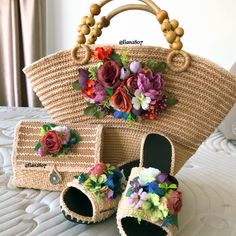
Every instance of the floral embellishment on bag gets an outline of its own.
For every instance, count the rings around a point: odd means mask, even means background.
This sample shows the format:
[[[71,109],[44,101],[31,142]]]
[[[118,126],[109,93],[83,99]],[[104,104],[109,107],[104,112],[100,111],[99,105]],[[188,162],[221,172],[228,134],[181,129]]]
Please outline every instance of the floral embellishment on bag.
[[[67,155],[70,151],[72,146],[80,142],[80,137],[74,129],[69,129],[68,127],[64,126],[58,126],[55,124],[46,124],[42,126],[40,133],[41,138],[37,143],[35,147],[35,151],[36,151],[38,155],[42,156],[51,155],[55,157],[63,153]]]
[[[147,61],[141,62],[135,60],[129,63],[127,51],[123,51],[118,54],[111,48],[106,49],[99,47],[92,51],[93,58],[99,61],[96,65],[87,69],[79,68],[79,79],[73,83],[73,88],[80,91],[84,96],[88,105],[84,111],[85,115],[94,116],[97,118],[103,118],[107,115],[112,115],[117,119],[121,118],[128,121],[151,120],[155,120],[170,106],[174,105],[179,101],[165,88],[164,75],[166,67],[166,62]]]
[[[148,168],[141,171],[139,175],[130,182],[130,186],[126,193],[128,204],[132,206],[132,210],[131,214],[138,219],[139,223],[145,217],[149,219],[153,222],[161,223],[161,226],[166,227],[173,225],[178,226],[177,219],[177,213],[181,210],[182,204],[182,193],[178,189],[178,182],[175,177],[169,175],[161,172],[157,169],[152,168]]]
[[[125,183],[126,183],[124,175],[120,170],[111,165],[102,163],[98,163],[87,173],[83,173],[79,176],[75,177],[78,181],[81,184],[89,191],[93,193],[97,196],[98,200],[105,199],[103,200],[107,201],[110,199],[114,199],[124,191],[125,187]]]

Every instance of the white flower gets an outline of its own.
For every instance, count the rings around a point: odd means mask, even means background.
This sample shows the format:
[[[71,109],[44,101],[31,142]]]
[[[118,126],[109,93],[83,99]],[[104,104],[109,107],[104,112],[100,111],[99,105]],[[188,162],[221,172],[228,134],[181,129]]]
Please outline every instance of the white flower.
[[[137,110],[141,109],[140,108],[141,106],[143,110],[147,110],[151,101],[151,98],[150,97],[146,97],[142,94],[140,90],[136,90],[134,94],[136,96],[132,98],[132,101],[133,107]]]
[[[54,130],[58,132],[59,134],[60,132],[61,141],[62,139],[62,144],[67,144],[69,142],[70,138],[70,129],[67,128],[69,127],[63,126],[55,126],[57,127],[53,127],[52,130]]]
[[[155,181],[156,177],[161,173],[160,170],[153,168],[150,167],[150,168],[145,169],[140,172],[139,176],[140,184],[143,185],[149,182],[151,182]]]
[[[141,67],[141,63],[137,61],[133,61],[132,63],[131,61],[130,68],[131,72],[135,74],[138,72]]]
[[[129,76],[130,74],[130,73],[129,69],[128,69],[124,67],[122,67],[120,73],[120,79],[123,80]]]

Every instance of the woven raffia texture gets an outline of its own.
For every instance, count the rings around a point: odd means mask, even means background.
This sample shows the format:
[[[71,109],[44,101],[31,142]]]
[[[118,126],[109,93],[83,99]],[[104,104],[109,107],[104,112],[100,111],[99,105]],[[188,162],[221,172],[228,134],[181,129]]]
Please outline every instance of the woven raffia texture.
[[[132,217],[133,207],[132,205],[128,203],[128,197],[126,197],[126,194],[128,190],[130,185],[130,181],[131,181],[139,175],[141,171],[145,169],[146,168],[133,168],[130,175],[126,189],[123,193],[120,201],[118,206],[117,215],[117,224],[119,231],[122,236],[126,236],[126,234],[122,224],[122,219],[128,217]],[[163,229],[167,232],[168,236],[172,236],[176,228],[172,225],[171,225],[167,227],[163,227]],[[153,223],[148,217],[144,215],[143,218],[143,220],[154,224],[161,227],[162,221],[157,222]],[[137,223],[138,225],[138,221],[137,219]],[[148,233],[148,229],[147,227],[147,231]]]
[[[185,72],[177,73],[167,69],[165,76],[166,87],[179,99],[179,103],[161,115],[160,119],[154,122],[150,122],[146,121],[132,125],[131,127],[126,125],[124,120],[116,120],[110,116],[100,120],[85,116],[83,111],[86,106],[84,98],[80,92],[73,90],[72,83],[78,79],[78,71],[79,65],[74,62],[71,57],[70,51],[63,51],[44,58],[28,67],[24,71],[26,75],[31,82],[33,88],[47,110],[55,121],[68,122],[82,122],[99,123],[103,124],[107,127],[118,127],[138,132],[161,132],[168,136],[173,142],[175,146],[176,155],[175,172],[179,170],[185,162],[196,150],[205,138],[213,131],[228,112],[236,100],[236,77],[220,67],[209,61],[200,57],[192,55],[191,65]],[[111,46],[118,52],[121,50],[129,50],[130,61],[135,60],[143,61],[148,60],[165,61],[170,50],[158,47],[140,46],[129,47],[125,46],[109,45],[98,45],[101,46]],[[183,58],[179,56],[174,58],[173,65],[178,66],[183,63]],[[93,59],[83,68],[87,68],[94,64]],[[79,55],[84,56],[83,49]],[[93,44],[92,49],[96,48]]]
[[[102,148],[102,125],[94,125],[80,124],[68,125],[71,129],[76,129],[81,138],[80,142],[72,147],[71,153],[64,155],[62,154],[57,157],[53,157],[49,155],[42,157],[37,154],[34,150],[35,145],[41,138],[39,134],[41,128],[44,123],[42,122],[33,121],[27,120],[29,121],[21,121],[17,126],[15,132],[15,137],[13,151],[13,165],[14,181],[17,187],[22,187],[40,189],[55,191],[61,191],[66,186],[67,182],[72,181],[75,176],[80,174],[80,173],[89,171],[95,164],[100,162]],[[56,185],[51,184],[49,177],[50,173],[54,170],[61,176],[62,182]],[[63,124],[57,123],[58,126]],[[31,165],[39,165],[37,167]]]
[[[81,223],[94,223],[102,221],[108,218],[114,214],[116,212],[117,208],[120,198],[118,195],[115,199],[111,199],[107,201],[102,199],[100,201],[95,194],[85,189],[84,186],[79,184],[78,180],[74,180],[74,181],[67,184],[68,186],[67,188],[63,190],[60,196],[60,203],[61,209],[65,215],[66,216],[71,218],[71,219]],[[70,188],[76,188],[88,197],[91,203],[93,209],[93,213],[92,217],[84,216],[79,214],[68,208],[67,204],[66,204],[64,196]]]

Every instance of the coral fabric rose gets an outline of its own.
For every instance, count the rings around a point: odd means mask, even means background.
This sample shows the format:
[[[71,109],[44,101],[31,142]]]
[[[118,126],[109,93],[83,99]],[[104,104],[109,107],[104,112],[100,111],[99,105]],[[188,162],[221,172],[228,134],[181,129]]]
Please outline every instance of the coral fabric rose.
[[[111,102],[114,107],[122,112],[126,113],[131,111],[132,107],[131,97],[128,95],[123,87],[119,87],[116,91],[112,96],[111,98]]]
[[[101,176],[106,169],[106,165],[103,163],[99,163],[95,165],[88,173],[89,176],[94,175],[98,176],[97,177]]]
[[[170,214],[173,215],[177,215],[177,213],[181,210],[182,206],[182,193],[178,191],[174,191],[170,192],[168,197],[167,200],[167,204],[169,211]]]
[[[115,89],[119,86],[121,82],[119,78],[120,74],[120,65],[115,61],[107,61],[101,66],[100,66],[97,72],[97,78],[98,80],[104,87],[109,88]]]
[[[126,85],[129,91],[133,96],[135,92],[138,88],[137,81],[138,79],[136,78],[138,77],[133,76],[129,77],[125,82],[126,82]]]
[[[43,137],[42,136],[41,143],[42,145],[49,153],[54,154],[58,152],[61,148],[62,146],[62,142],[60,138],[55,130],[49,130],[51,131],[47,131]]]

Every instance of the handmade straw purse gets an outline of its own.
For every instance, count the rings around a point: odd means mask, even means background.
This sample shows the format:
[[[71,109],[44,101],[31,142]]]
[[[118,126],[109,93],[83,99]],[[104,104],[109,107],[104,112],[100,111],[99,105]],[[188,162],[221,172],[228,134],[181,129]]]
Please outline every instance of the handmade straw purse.
[[[41,156],[35,151],[35,146],[42,137],[40,135],[40,131],[45,122],[25,120],[20,122],[15,129],[15,133],[12,162],[13,160],[13,175],[14,181],[17,187],[40,189],[54,191],[61,191],[66,185],[70,181],[77,175],[88,170],[101,161],[102,145],[103,126],[101,125],[76,124],[67,126],[74,130],[78,133],[80,140],[77,144],[73,145],[69,153],[56,156],[49,155]],[[65,126],[65,124],[56,123],[59,125]]]
[[[84,122],[96,124],[102,124],[106,127],[118,127],[117,134],[120,138],[121,151],[115,154],[117,159],[121,157],[135,159],[139,154],[130,150],[134,140],[126,136],[127,132],[132,132],[137,135],[136,144],[141,142],[138,132],[161,132],[168,136],[174,142],[176,153],[175,173],[179,170],[190,156],[194,153],[201,143],[218,125],[228,112],[236,100],[236,77],[217,65],[203,58],[193,55],[182,50],[181,38],[184,33],[177,20],[170,20],[166,11],[161,10],[152,0],[139,0],[144,4],[128,4],[116,9],[96,23],[93,17],[100,14],[101,8],[112,0],[102,0],[97,4],[92,4],[89,16],[83,18],[78,30],[77,44],[73,50],[63,51],[48,56],[23,69],[34,90],[53,119],[57,122]],[[94,59],[94,54],[99,59],[99,50],[104,51],[100,58],[108,55],[110,48],[115,52],[115,56],[127,53],[128,64],[137,61],[149,66],[148,61],[163,62],[167,65],[163,75],[166,88],[177,98],[178,103],[164,112],[153,121],[142,120],[134,122],[130,125],[123,119],[115,119],[110,113],[104,117],[99,114],[95,117],[87,116],[84,113],[88,105],[83,92],[74,90],[73,85],[82,75],[81,69],[89,70],[98,66],[99,60]],[[160,47],[142,46],[94,45],[95,41],[102,33],[102,29],[108,26],[112,18],[118,14],[128,10],[142,10],[151,13],[156,17],[167,40],[170,45],[170,49],[165,49]],[[108,155],[110,146],[114,146],[114,139],[106,139],[107,145],[104,152],[104,158],[109,159]],[[127,92],[126,97],[129,101],[135,97]],[[152,115],[151,111],[147,110],[143,114]],[[145,96],[146,103],[151,101]],[[156,111],[149,103],[148,109],[152,107]],[[114,56],[113,60],[118,60]],[[97,80],[96,76],[92,78]],[[136,97],[136,101],[140,98]]]

